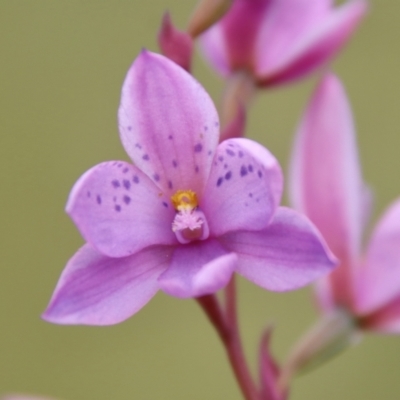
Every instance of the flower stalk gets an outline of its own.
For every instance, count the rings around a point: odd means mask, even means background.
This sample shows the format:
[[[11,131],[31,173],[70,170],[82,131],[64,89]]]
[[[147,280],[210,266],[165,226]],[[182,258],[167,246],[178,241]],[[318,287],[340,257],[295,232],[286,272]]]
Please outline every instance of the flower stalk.
[[[237,317],[236,292],[236,287],[234,277],[230,281],[225,290],[226,300],[226,308],[225,312],[218,301],[217,297],[213,294],[199,297],[196,299],[206,314],[216,330],[225,348],[232,368],[243,395],[246,400],[259,400],[259,395],[258,390],[251,376],[245,357],[239,331]]]

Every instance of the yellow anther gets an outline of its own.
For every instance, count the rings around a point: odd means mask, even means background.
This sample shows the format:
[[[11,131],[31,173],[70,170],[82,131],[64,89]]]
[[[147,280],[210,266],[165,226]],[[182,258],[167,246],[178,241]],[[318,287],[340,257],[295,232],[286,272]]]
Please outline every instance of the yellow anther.
[[[198,202],[196,193],[190,190],[178,190],[171,198],[171,200],[175,209],[179,211],[187,210],[191,210],[195,209],[198,205]]]

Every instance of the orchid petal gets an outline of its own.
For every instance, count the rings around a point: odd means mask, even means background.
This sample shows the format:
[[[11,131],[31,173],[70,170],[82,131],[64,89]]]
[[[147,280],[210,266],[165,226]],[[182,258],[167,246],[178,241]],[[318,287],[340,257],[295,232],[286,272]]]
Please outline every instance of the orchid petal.
[[[175,215],[175,211],[170,201],[151,180],[136,167],[128,163],[115,161],[102,163],[90,169],[78,180],[71,192],[66,209],[86,240],[94,246],[99,252],[111,257],[122,257],[127,256],[145,247],[156,244],[176,244],[176,238],[172,231],[171,225]]]
[[[362,313],[370,312],[385,305],[387,303],[400,295],[400,198],[387,210],[374,231],[366,254],[365,263],[360,271],[359,287],[357,293],[357,309]]]
[[[360,250],[361,234],[365,217],[365,188],[362,180],[357,151],[353,121],[350,108],[343,88],[339,80],[333,75],[326,75],[322,80],[315,93],[297,134],[292,158],[290,187],[292,201],[296,208],[308,216],[321,232],[333,252],[343,264],[335,273],[348,274],[350,266],[358,259]],[[349,278],[344,276],[340,279],[343,292],[349,285]]]
[[[233,69],[253,69],[254,65],[254,43],[256,42],[260,27],[266,14],[268,6],[268,1],[262,0],[255,0],[251,1],[245,0],[236,0],[225,17],[221,20],[220,24],[222,25],[227,44],[230,67]]]
[[[211,235],[218,236],[232,230],[259,230],[267,227],[280,201],[283,181],[281,169],[277,161],[267,149],[255,142],[248,139],[239,138],[226,140],[218,146],[213,165],[203,198],[200,202],[200,206],[207,217]]]
[[[229,250],[237,253],[239,257],[237,272],[256,284],[266,289],[276,291],[284,291],[296,289],[305,285],[331,271],[335,263],[334,257],[330,252],[319,233],[306,217],[290,209],[283,207],[279,207],[270,225],[265,230],[252,232],[246,231],[228,233],[219,240]]]
[[[182,298],[197,297],[213,293],[224,287],[229,281],[237,263],[237,256],[233,253],[228,252],[215,240],[208,240],[203,242],[197,242],[176,248],[172,257],[171,266],[159,277],[159,284],[160,288],[170,295]]]
[[[367,9],[367,3],[363,0],[353,0],[329,12],[323,4],[309,15],[311,22],[307,22],[307,18],[299,18],[292,6],[293,17],[298,23],[293,25],[286,10],[282,10],[282,16],[291,24],[289,30],[285,24],[278,24],[279,20],[275,21],[276,25],[271,28],[268,20],[265,24],[266,28],[260,35],[257,52],[258,60],[256,74],[261,77],[260,85],[273,84],[286,82],[303,76],[330,60],[342,47],[354,31]]]
[[[171,248],[162,246],[148,248],[131,256],[117,259],[104,256],[100,254],[89,245],[85,245],[71,258],[61,276],[49,305],[42,317],[49,322],[61,324],[110,325],[118,323],[125,320],[137,312],[155,295],[158,289],[158,275],[167,268],[170,261]]]
[[[119,110],[119,126],[122,143],[137,167],[147,174],[161,189],[171,195],[177,190],[192,190],[201,193],[211,167],[213,157],[219,138],[219,122],[217,112],[210,97],[194,78],[173,62],[162,56],[143,50],[130,69],[123,85],[121,103]]]
[[[331,1],[317,0],[313,1],[307,0],[272,0],[270,2],[259,29],[257,40],[254,44],[257,61],[257,73],[262,76],[268,76],[282,64],[282,61],[287,60],[300,41],[309,34],[320,21],[326,18],[330,14],[331,8]]]
[[[203,53],[205,57],[210,63],[221,75],[225,76],[229,75],[230,71],[229,59],[227,50],[226,45],[227,45],[223,30],[221,24],[217,23],[200,36],[199,41],[200,46]]]

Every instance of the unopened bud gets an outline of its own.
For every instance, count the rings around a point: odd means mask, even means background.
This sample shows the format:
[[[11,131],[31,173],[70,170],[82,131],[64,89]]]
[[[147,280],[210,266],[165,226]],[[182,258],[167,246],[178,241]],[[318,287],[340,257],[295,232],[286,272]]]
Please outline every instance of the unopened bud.
[[[164,55],[189,72],[191,68],[191,62],[193,50],[193,42],[191,37],[186,33],[175,28],[170,17],[169,13],[165,13],[162,22],[158,37],[159,46],[163,55]]]
[[[356,322],[350,314],[344,310],[335,310],[325,316],[309,331],[305,335],[294,347],[287,360],[282,367],[282,372],[279,382],[279,386],[284,389],[287,388],[291,380],[296,374],[305,372],[312,369],[336,356],[346,348],[359,342],[361,334],[357,327]]]
[[[200,0],[189,22],[187,32],[194,38],[195,38],[206,30],[219,20],[228,11],[230,7],[234,0]]]

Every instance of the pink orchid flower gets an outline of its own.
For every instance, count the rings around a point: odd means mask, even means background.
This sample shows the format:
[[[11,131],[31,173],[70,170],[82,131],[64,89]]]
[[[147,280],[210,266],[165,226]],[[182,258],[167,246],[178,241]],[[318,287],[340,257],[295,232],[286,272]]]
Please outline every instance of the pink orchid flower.
[[[291,173],[291,192],[293,204],[310,218],[320,230],[332,250],[340,261],[339,267],[319,283],[318,287],[321,306],[327,311],[340,307],[347,309],[355,318],[361,328],[390,333],[400,333],[400,198],[385,213],[374,230],[367,249],[363,256],[360,249],[363,229],[369,213],[371,202],[369,192],[362,180],[351,111],[344,89],[338,79],[332,75],[326,75],[320,83],[312,99],[298,131],[293,153]]]
[[[331,0],[235,0],[228,13],[202,36],[201,41],[203,51],[206,57],[215,69],[225,76],[239,70],[244,70],[250,73],[258,86],[276,85],[300,78],[329,61],[344,45],[354,31],[367,8],[366,2],[362,0],[354,0],[334,9]]]
[[[70,260],[62,274],[44,318],[54,323],[105,325],[123,321],[141,309],[160,289],[173,296],[184,298],[195,297],[213,293],[226,285],[235,271],[264,288],[278,291],[291,290],[302,286],[331,270],[335,263],[318,232],[305,217],[290,209],[278,207],[282,190],[282,176],[279,164],[269,151],[253,141],[245,139],[231,139],[219,144],[219,125],[217,112],[210,97],[196,80],[173,62],[162,56],[143,51],[130,68],[123,86],[119,115],[119,125],[121,141],[134,164],[121,161],[104,162],[92,168],[81,177],[72,189],[66,209],[87,242]]]

